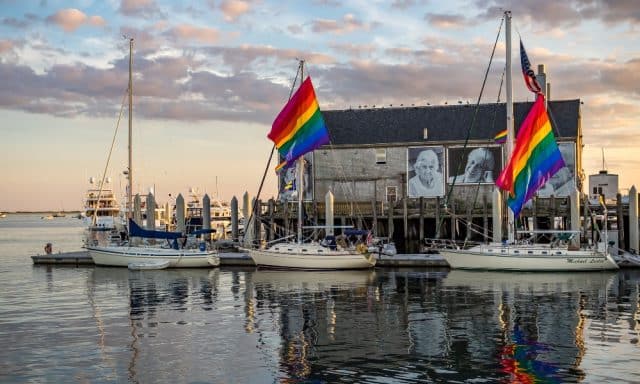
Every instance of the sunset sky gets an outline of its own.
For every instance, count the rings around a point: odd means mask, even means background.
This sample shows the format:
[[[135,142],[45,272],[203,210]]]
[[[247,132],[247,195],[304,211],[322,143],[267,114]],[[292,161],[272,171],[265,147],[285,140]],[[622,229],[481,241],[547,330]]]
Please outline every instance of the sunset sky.
[[[632,185],[640,186],[640,6],[636,0],[550,0],[528,1],[478,0],[473,1],[397,0],[393,1],[347,0],[271,1],[214,0],[193,2],[150,0],[50,0],[32,1],[0,0],[0,130],[2,134],[0,211],[81,209],[89,177],[103,174],[128,80],[128,37],[134,37],[134,191],[144,193],[153,186],[159,201],[166,201],[169,194],[186,193],[190,187],[227,199],[256,194],[272,145],[266,135],[274,118],[286,101],[299,58],[305,59],[316,88],[321,109],[343,109],[361,106],[420,105],[477,101],[504,9],[512,10],[515,48],[520,34],[533,65],[546,64],[552,99],[581,99],[585,174],[590,175],[602,168],[602,148],[609,172],[619,174],[623,194]],[[118,130],[108,174],[119,192],[124,191],[127,156],[127,116],[125,111]],[[482,102],[496,102],[504,60],[504,41],[501,37]],[[514,93],[516,101],[533,99],[521,79],[518,55],[514,52]],[[263,199],[276,195],[276,176],[270,169]]]

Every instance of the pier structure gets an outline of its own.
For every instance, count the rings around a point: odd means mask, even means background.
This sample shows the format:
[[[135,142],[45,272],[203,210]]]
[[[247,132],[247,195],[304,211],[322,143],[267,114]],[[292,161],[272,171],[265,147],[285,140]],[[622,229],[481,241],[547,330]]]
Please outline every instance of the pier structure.
[[[322,226],[327,224],[327,212],[332,212],[334,226],[351,226],[372,231],[373,236],[391,239],[401,253],[416,253],[421,252],[427,238],[483,242],[497,241],[494,237],[494,223],[503,223],[494,219],[494,200],[485,196],[479,201],[460,199],[452,200],[445,208],[443,198],[406,198],[393,202],[371,201],[350,202],[334,201],[332,210],[327,210],[325,201],[307,201],[303,207],[307,225]],[[638,200],[636,191],[636,198],[627,199],[619,195],[617,200],[609,200],[603,205],[588,199],[584,195],[574,194],[575,203],[570,197],[536,198],[522,210],[519,231],[553,229],[581,231],[580,242],[593,244],[599,240],[598,230],[605,228],[604,214],[606,208],[609,237],[618,249],[638,251]],[[282,202],[271,199],[265,202],[258,201],[258,221],[262,222],[260,236],[268,242],[289,235],[297,223],[297,205],[290,202]],[[316,238],[325,234],[315,233]]]

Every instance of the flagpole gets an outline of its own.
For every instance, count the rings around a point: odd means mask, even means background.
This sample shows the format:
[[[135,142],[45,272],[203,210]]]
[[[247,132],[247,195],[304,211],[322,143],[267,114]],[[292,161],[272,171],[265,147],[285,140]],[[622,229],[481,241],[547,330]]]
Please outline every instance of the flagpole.
[[[302,230],[303,224],[303,213],[302,213],[304,193],[304,155],[301,155],[296,163],[298,168],[297,171],[296,183],[295,187],[297,191],[298,199],[298,210],[297,233],[297,240],[298,244],[302,244],[303,238]],[[301,85],[304,80],[304,60],[300,60],[300,73]]]
[[[506,55],[506,76],[505,80],[506,94],[506,123],[507,135],[506,148],[507,154],[506,158],[510,159],[512,154],[515,136],[514,127],[513,97],[512,88],[512,57],[511,26],[511,11],[505,11],[505,33]],[[512,209],[507,209],[507,219],[508,241],[509,243],[513,243],[515,239],[514,226],[515,219]],[[506,201],[507,194],[508,192],[503,191],[503,201]]]

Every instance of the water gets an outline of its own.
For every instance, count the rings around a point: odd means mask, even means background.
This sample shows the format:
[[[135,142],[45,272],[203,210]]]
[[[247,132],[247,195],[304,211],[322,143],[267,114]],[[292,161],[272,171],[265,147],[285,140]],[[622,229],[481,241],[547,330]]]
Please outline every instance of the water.
[[[330,383],[342,382],[375,383],[458,382],[488,383],[639,382],[640,350],[639,270],[602,273],[494,273],[418,269],[333,272],[273,272],[243,268],[143,271],[96,267],[33,266],[29,256],[43,252],[44,243],[53,242],[54,252],[80,250],[82,229],[80,221],[69,217],[43,221],[39,215],[12,215],[0,221],[0,382],[48,382],[293,383],[297,382]]]

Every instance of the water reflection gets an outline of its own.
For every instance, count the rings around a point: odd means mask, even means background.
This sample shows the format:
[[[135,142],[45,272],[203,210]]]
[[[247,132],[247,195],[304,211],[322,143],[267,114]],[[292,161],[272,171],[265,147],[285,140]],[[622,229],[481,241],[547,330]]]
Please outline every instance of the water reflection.
[[[266,321],[256,321],[257,328],[276,326],[281,342],[279,352],[281,377],[298,380],[320,380],[331,382],[349,376],[349,380],[364,381],[374,377],[393,377],[401,381],[414,382],[437,380],[469,380],[480,377],[490,381],[523,382],[527,379],[546,382],[580,381],[586,377],[580,363],[586,352],[584,337],[586,320],[594,327],[608,320],[599,309],[607,306],[607,293],[616,277],[616,273],[525,274],[453,271],[448,274],[381,272],[319,274],[311,272],[258,272],[252,278],[257,300],[258,316],[266,316]]]
[[[231,382],[451,382],[455,381],[520,382],[633,381],[638,357],[639,291],[640,271],[612,273],[510,273],[455,271],[369,270],[365,271],[299,272],[237,269],[132,271],[123,268],[89,268],[84,283],[97,347],[86,363],[95,367],[95,376],[115,381],[148,382],[172,381]],[[43,285],[59,294],[59,276],[72,270],[40,268]],[[616,347],[615,363],[606,350]]]

